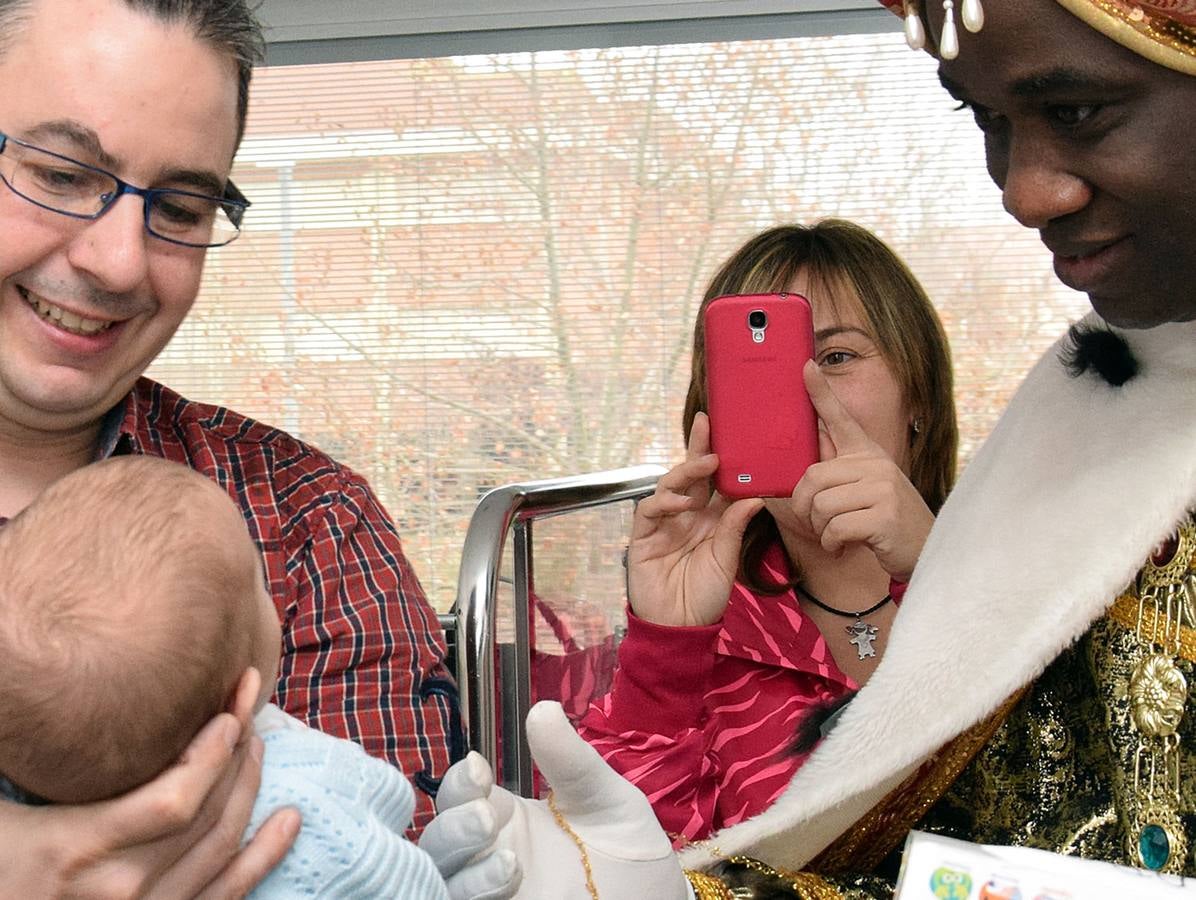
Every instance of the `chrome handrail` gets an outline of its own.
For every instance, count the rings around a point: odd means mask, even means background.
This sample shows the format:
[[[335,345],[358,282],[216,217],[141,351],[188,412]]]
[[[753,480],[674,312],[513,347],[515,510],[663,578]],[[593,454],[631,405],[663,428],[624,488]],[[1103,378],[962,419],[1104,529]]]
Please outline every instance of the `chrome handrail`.
[[[462,552],[456,604],[451,615],[456,615],[457,645],[457,676],[463,717],[471,748],[482,754],[494,767],[498,761],[495,671],[496,620],[499,574],[507,537],[515,523],[540,516],[563,513],[615,502],[641,498],[651,493],[665,468],[658,465],[643,465],[587,474],[511,484],[490,490],[480,500],[470,520]],[[526,667],[530,652],[525,631],[517,634],[516,653]],[[531,790],[525,777],[516,776],[514,787],[525,793]],[[518,718],[517,731],[522,737],[525,709],[509,711]]]

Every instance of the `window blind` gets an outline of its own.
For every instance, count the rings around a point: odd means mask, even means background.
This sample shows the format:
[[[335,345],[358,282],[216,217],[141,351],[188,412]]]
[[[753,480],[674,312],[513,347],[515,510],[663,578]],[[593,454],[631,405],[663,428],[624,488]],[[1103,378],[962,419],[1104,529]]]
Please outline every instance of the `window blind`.
[[[409,555],[433,601],[443,611],[453,601],[460,548],[469,515],[482,492],[501,483],[681,458],[680,421],[694,314],[705,283],[723,259],[752,234],[773,224],[841,215],[874,229],[905,257],[933,297],[953,342],[965,458],[974,450],[1030,364],[1087,303],[1054,281],[1045,249],[1007,216],[986,174],[978,130],[937,85],[933,59],[907,50],[899,33],[272,67],[259,72],[253,85],[249,126],[233,175],[252,203],[241,239],[209,254],[201,298],[150,374],[194,399],[226,404],[309,440],[367,476],[398,523]]]

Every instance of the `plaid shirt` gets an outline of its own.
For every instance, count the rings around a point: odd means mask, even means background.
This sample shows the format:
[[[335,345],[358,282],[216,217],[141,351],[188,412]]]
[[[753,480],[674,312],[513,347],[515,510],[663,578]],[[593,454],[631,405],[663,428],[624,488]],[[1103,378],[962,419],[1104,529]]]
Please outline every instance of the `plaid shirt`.
[[[414,834],[432,818],[434,790],[449,761],[449,738],[458,736],[455,686],[444,665],[445,650],[439,624],[406,557],[392,522],[362,477],[283,432],[219,407],[191,402],[144,377],[107,421],[100,456],[127,453],[154,455],[181,462],[221,484],[243,511],[250,532],[263,554],[269,586],[283,625],[283,652],[275,703],[319,730],[358,742],[368,753],[398,765],[417,788]]]

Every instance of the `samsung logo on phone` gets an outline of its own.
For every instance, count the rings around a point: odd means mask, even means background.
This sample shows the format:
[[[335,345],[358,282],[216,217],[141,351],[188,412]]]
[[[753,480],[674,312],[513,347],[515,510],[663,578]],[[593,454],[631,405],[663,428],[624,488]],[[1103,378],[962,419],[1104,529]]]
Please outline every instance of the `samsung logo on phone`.
[[[758,356],[742,357],[742,363],[771,363],[777,360],[777,355],[769,355],[767,356]]]

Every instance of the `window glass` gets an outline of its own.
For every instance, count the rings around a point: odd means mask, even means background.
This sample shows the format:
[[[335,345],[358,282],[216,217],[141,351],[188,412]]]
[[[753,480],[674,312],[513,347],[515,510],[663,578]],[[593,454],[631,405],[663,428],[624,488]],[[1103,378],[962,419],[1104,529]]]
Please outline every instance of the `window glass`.
[[[478,496],[498,484],[677,458],[693,316],[705,283],[721,260],[753,233],[772,224],[841,215],[874,229],[905,257],[935,300],[953,343],[966,460],[1032,361],[1087,303],[1054,282],[1046,250],[1006,215],[983,169],[980,135],[937,84],[933,59],[908,50],[897,33],[266,68],[255,77],[249,126],[233,176],[252,202],[240,240],[209,255],[203,291],[195,310],[150,374],[193,399],[226,404],[311,441],[367,476],[398,523],[409,554],[434,603],[443,611],[453,600],[460,546]]]

